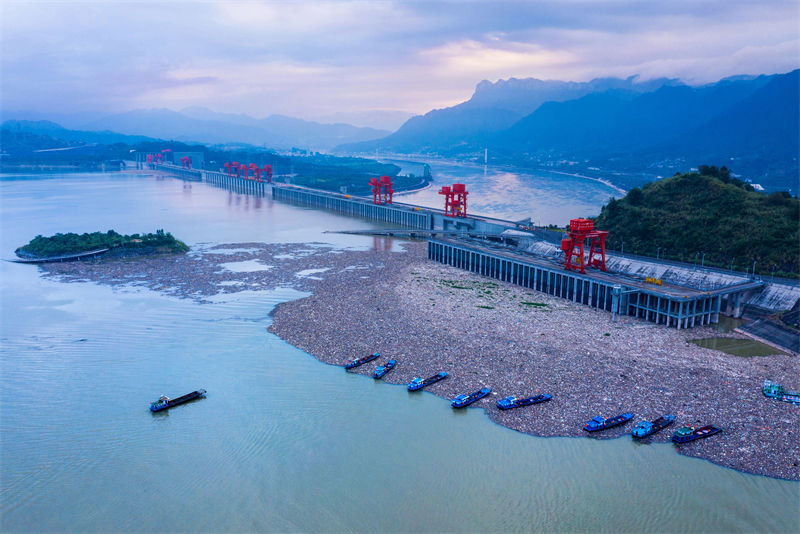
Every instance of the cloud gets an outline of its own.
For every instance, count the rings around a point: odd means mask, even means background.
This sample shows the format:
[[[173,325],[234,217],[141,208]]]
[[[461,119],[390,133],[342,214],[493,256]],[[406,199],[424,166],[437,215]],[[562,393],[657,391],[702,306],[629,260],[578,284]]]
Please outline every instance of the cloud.
[[[704,83],[733,74],[786,72],[800,65],[799,6],[795,1],[743,2],[642,2],[625,0],[513,2],[382,2],[345,0],[322,2],[4,2],[0,8],[0,72],[3,88],[0,103],[4,109],[105,109],[116,112],[137,107],[180,107],[200,105],[227,112],[243,112],[258,116],[280,113],[305,117],[363,109],[405,110],[419,113],[464,101],[482,79],[525,77],[584,80],[599,76],[679,77],[690,83]]]

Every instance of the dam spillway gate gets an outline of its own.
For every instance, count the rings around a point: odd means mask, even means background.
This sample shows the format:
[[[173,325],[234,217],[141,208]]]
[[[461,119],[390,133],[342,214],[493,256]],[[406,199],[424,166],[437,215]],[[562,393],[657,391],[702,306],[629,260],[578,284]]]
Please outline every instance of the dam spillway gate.
[[[738,303],[742,293],[761,286],[759,282],[744,283],[708,291],[671,285],[648,287],[644,282],[601,271],[581,273],[564,270],[560,264],[549,259],[523,255],[485,245],[451,239],[429,239],[427,253],[429,259],[478,274],[614,313],[631,316],[678,329],[710,324],[718,322],[724,298],[728,306],[734,301]]]
[[[589,270],[585,274],[565,270],[562,262],[516,249],[463,238],[436,238],[428,239],[427,255],[429,259],[496,279],[621,315],[626,315],[680,329],[717,323],[724,306],[728,314],[739,315],[745,293],[764,287],[763,281],[751,280],[709,290],[673,285],[653,286],[640,279],[616,273]],[[384,222],[403,227],[425,230],[442,229],[445,234],[451,221],[436,210],[407,204],[375,204],[367,199],[286,184],[277,184],[239,177],[220,172],[192,170],[164,164],[150,164],[148,168],[169,172],[183,179],[201,181],[239,193],[260,196],[298,205],[325,209],[352,216]],[[462,223],[464,236],[470,231],[501,234],[516,224],[510,221],[472,216]]]

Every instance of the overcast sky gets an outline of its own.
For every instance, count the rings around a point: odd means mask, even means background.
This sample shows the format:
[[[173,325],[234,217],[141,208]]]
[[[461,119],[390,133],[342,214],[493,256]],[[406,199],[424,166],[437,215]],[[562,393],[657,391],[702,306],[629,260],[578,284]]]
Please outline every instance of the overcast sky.
[[[689,83],[710,82],[729,75],[787,72],[800,64],[800,1],[624,1],[416,2],[112,2],[52,2],[0,0],[2,107],[7,110],[94,110],[121,111],[137,108],[203,106],[225,112],[243,112],[260,118],[275,113],[312,118],[338,111],[381,109],[421,113],[468,99],[478,81],[514,77],[585,80],[600,76],[678,77]]]

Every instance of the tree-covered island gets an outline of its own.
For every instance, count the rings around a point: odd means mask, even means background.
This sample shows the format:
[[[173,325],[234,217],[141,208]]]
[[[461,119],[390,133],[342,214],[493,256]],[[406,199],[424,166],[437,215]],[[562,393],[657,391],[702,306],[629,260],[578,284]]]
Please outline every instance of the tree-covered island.
[[[38,259],[83,253],[107,248],[116,255],[130,255],[180,253],[185,253],[190,249],[187,245],[162,229],[158,229],[155,233],[123,235],[111,229],[105,233],[99,232],[78,234],[74,233],[58,233],[52,236],[46,237],[39,235],[34,238],[26,245],[17,248],[15,252],[19,257],[27,259]]]

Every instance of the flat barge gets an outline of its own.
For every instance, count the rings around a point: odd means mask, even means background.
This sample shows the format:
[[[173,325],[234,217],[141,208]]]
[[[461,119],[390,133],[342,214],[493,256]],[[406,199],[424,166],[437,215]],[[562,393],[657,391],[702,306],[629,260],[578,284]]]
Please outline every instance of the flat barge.
[[[536,404],[548,401],[552,399],[552,395],[548,394],[540,394],[538,395],[520,399],[513,396],[509,396],[497,402],[497,407],[502,410],[507,410]]]
[[[412,381],[408,383],[407,388],[410,391],[416,391],[421,389],[446,378],[449,375],[445,372],[441,372],[428,378],[424,379],[418,377],[413,379]]]
[[[594,418],[585,425],[584,430],[588,432],[593,432],[608,429],[625,423],[629,421],[633,418],[633,414],[625,413],[608,419],[600,416]]]
[[[380,357],[380,353],[377,352],[360,358],[349,360],[345,365],[345,370],[349,370],[374,360]]]
[[[200,397],[204,396],[206,392],[203,388],[174,399],[171,399],[166,396],[161,396],[158,400],[151,403],[150,408],[151,412],[156,412],[167,409]]]
[[[470,394],[463,394],[456,397],[452,400],[451,404],[453,408],[463,408],[468,406],[480,399],[491,393],[491,388],[483,388]]]

